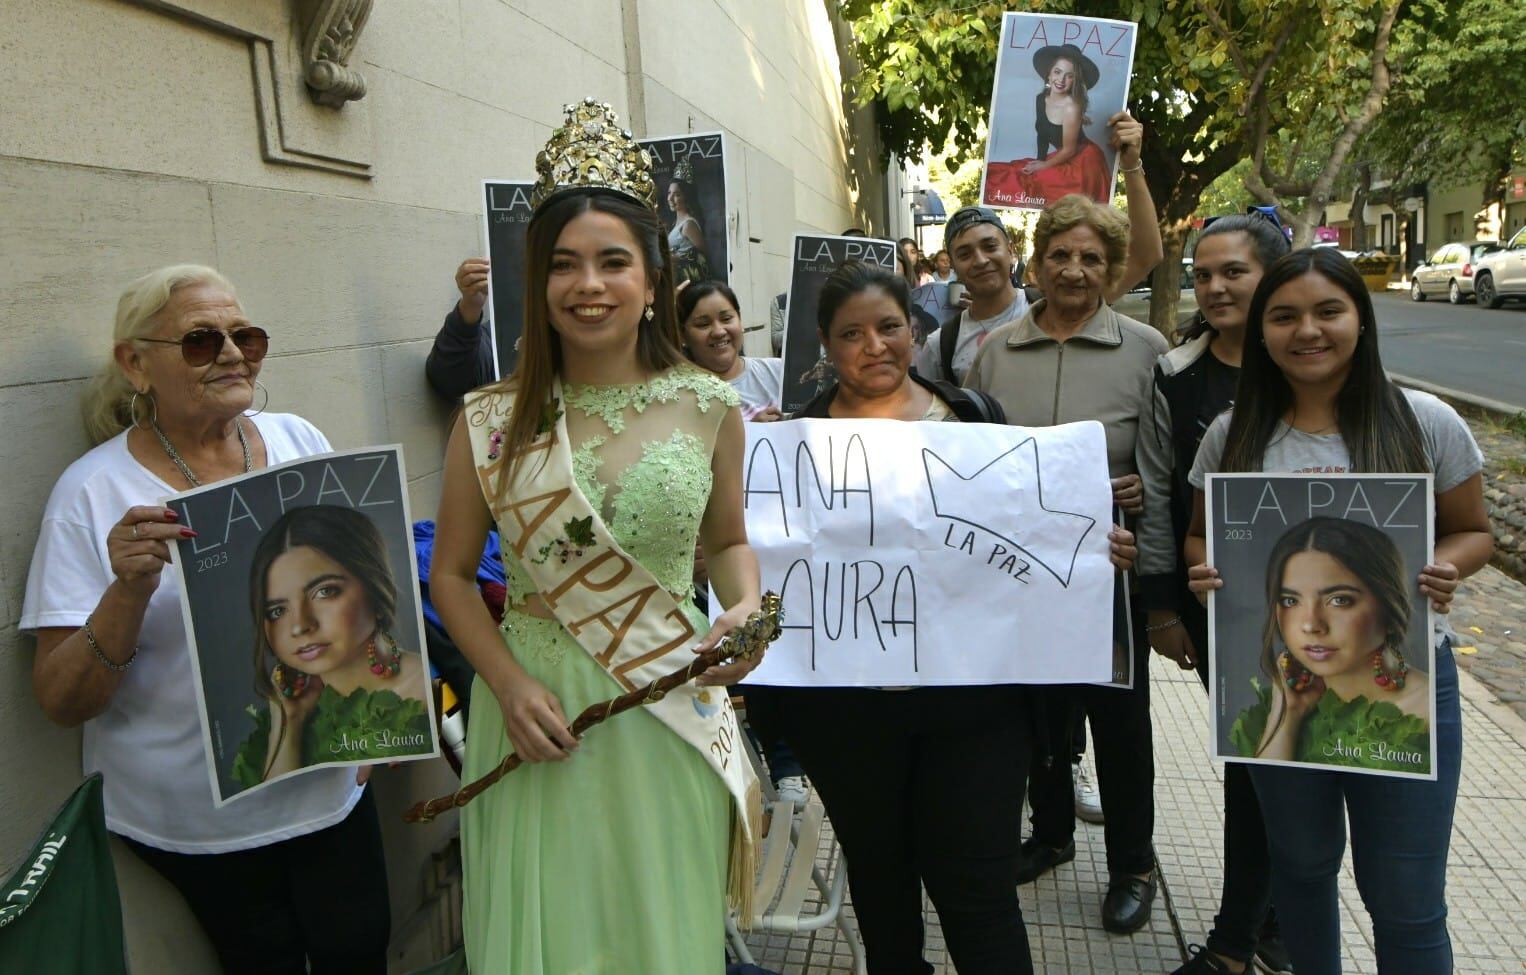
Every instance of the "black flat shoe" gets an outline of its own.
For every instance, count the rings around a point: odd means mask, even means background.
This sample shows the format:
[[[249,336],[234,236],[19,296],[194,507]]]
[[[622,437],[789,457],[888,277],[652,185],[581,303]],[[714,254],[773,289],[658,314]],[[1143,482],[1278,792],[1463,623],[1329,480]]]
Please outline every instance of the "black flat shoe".
[[[1157,887],[1155,875],[1153,871],[1147,879],[1140,879],[1131,875],[1119,875],[1112,878],[1103,904],[1102,917],[1103,926],[1109,933],[1130,934],[1138,930],[1148,921]]]
[[[1043,874],[1061,864],[1073,861],[1077,852],[1073,840],[1061,849],[1044,845],[1032,837],[1021,844],[1017,880],[1018,884],[1030,883]]]

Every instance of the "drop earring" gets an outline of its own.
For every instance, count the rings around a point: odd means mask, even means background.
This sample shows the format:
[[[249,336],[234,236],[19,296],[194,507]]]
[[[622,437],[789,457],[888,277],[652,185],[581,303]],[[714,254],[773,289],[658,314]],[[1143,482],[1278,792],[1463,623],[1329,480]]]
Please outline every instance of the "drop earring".
[[[655,317],[655,313],[652,305],[647,305],[644,314],[645,320],[651,322]]]
[[[1296,661],[1289,650],[1284,650],[1277,658],[1278,669],[1286,686],[1292,691],[1296,693],[1304,691],[1312,684],[1313,674]]]
[[[288,699],[299,697],[306,691],[310,681],[310,676],[305,673],[278,663],[271,672],[271,682],[281,696]]]
[[[1374,682],[1378,687],[1388,691],[1396,691],[1404,689],[1409,669],[1408,664],[1397,651],[1387,646],[1373,652],[1372,659]],[[1390,652],[1397,658],[1397,666],[1390,669],[1386,664],[1385,654]]]

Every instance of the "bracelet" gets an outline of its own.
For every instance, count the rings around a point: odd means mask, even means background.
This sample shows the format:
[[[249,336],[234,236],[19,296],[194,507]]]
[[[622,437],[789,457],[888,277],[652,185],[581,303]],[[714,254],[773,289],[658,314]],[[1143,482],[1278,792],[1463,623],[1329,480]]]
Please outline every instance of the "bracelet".
[[[1119,172],[1122,174],[1127,174],[1137,172],[1139,172],[1143,167],[1142,159],[1135,167],[1129,168],[1120,168]]]
[[[1170,628],[1181,623],[1181,618],[1179,615],[1173,617],[1169,620],[1159,624],[1149,625],[1145,627],[1146,633],[1155,632]]]
[[[119,664],[107,657],[100,648],[93,632],[92,623],[93,613],[87,616],[83,629],[86,640],[90,648],[98,660],[113,672],[124,672],[131,666],[138,653],[138,647],[134,646],[132,652],[126,661]]]

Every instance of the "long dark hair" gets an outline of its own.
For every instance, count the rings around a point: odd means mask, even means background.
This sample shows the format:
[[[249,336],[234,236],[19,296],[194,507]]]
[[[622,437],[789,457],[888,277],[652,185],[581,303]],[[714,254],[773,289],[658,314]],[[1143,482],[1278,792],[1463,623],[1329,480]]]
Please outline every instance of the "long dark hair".
[[[1330,517],[1313,517],[1290,528],[1275,544],[1268,558],[1265,582],[1267,615],[1262,634],[1260,664],[1263,674],[1274,683],[1284,679],[1278,669],[1278,658],[1286,647],[1276,611],[1288,561],[1296,554],[1313,551],[1328,555],[1357,577],[1373,596],[1381,612],[1385,637],[1384,666],[1389,672],[1398,668],[1412,617],[1411,581],[1401,554],[1391,538],[1377,528],[1357,521]]]
[[[648,372],[657,373],[685,361],[681,348],[681,333],[675,311],[671,263],[667,243],[654,210],[623,195],[593,188],[558,194],[534,213],[527,230],[523,339],[515,371],[500,388],[513,390],[513,411],[502,448],[508,463],[503,464],[494,490],[501,497],[511,482],[542,420],[542,407],[550,398],[554,378],[563,368],[563,353],[559,336],[551,326],[546,291],[553,249],[563,229],[575,217],[594,210],[621,218],[638,243],[648,279],[654,288],[653,319],[640,319],[636,351],[639,363]]]
[[[911,321],[911,301],[909,284],[904,276],[892,273],[880,266],[859,261],[849,261],[839,266],[824,282],[818,299],[817,310],[818,329],[824,346],[830,338],[830,325],[837,312],[845,302],[856,295],[871,289],[879,289],[893,299],[902,310],[909,326]]]
[[[1345,291],[1357,310],[1361,327],[1347,378],[1336,398],[1337,423],[1355,472],[1425,472],[1431,470],[1418,423],[1401,390],[1388,380],[1380,361],[1375,313],[1363,281],[1351,263],[1334,248],[1304,248],[1279,258],[1260,280],[1251,302],[1240,375],[1220,469],[1225,472],[1257,471],[1279,422],[1293,404],[1292,388],[1265,348],[1263,318],[1270,296],[1288,282],[1309,273],[1319,274]]]
[[[1217,218],[1205,226],[1194,243],[1193,252],[1194,258],[1203,241],[1214,236],[1232,233],[1245,233],[1263,273],[1291,250],[1285,235],[1269,219],[1258,211],[1254,214],[1233,214]],[[1184,344],[1206,333],[1214,330],[1200,309],[1189,322],[1178,331],[1178,342]]]
[[[264,616],[270,567],[279,556],[298,547],[311,547],[340,565],[358,581],[376,618],[378,632],[388,633],[396,623],[397,591],[382,535],[370,518],[353,509],[335,505],[316,505],[291,509],[274,522],[256,545],[250,568],[248,590],[251,616],[255,623],[254,664],[256,691],[273,701],[279,693],[270,676],[276,658],[267,636]]]

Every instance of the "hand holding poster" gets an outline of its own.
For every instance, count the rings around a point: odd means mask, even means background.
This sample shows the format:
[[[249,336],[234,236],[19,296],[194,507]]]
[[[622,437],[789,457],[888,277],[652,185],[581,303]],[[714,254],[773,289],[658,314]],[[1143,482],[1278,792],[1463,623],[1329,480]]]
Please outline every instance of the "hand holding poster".
[[[830,386],[834,378],[820,343],[817,319],[818,300],[825,280],[845,262],[858,261],[873,264],[896,273],[896,246],[893,242],[871,238],[797,234],[792,243],[792,272],[785,312],[785,331],[782,354],[784,374],[781,409],[785,415],[796,412],[818,393]]]
[[[1210,599],[1210,679],[1215,759],[1323,768],[1434,779],[1434,642],[1429,602],[1419,589],[1418,576],[1432,558],[1434,519],[1431,475],[1232,474],[1207,477],[1208,563],[1216,568],[1224,585]]]
[[[781,593],[785,613],[780,636],[749,682],[793,686],[858,686],[1102,682],[1116,678],[1112,614],[1116,573],[1109,556],[1110,492],[1102,426],[1094,422],[1030,429],[990,424],[811,419],[748,425],[743,488],[749,540],[760,561],[763,588]]]
[[[500,379],[512,373],[517,357],[517,341],[522,333],[523,321],[526,239],[528,224],[531,215],[530,196],[533,181],[484,180],[484,191],[486,252],[490,262],[489,293],[495,374]]]
[[[1111,200],[1116,177],[1117,154],[1111,144],[1110,118],[1126,108],[1137,28],[1135,23],[1074,16],[1008,12],[1004,15],[993,90],[981,200],[987,206],[1040,210],[1066,194],[1081,193],[1103,204]]]
[[[276,466],[177,495],[165,502],[197,536],[178,541],[173,563],[182,583],[182,609],[190,639],[204,739],[215,801],[218,807],[270,782],[314,768],[423,758],[438,755],[401,448],[381,447],[323,455]]]
[[[659,211],[667,231],[669,250],[674,261],[674,285],[704,280],[730,281],[729,244],[724,134],[716,132],[637,140],[651,157]]]

